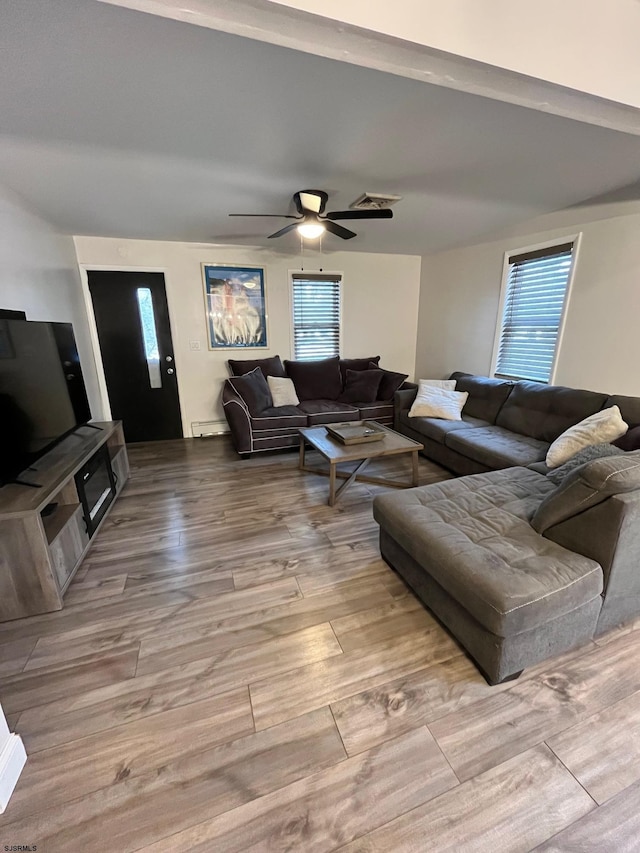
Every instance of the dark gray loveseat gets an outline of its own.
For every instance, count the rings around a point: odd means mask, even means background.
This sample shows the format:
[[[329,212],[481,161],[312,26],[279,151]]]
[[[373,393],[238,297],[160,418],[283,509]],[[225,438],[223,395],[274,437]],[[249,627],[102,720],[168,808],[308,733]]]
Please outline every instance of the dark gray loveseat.
[[[229,360],[228,365],[232,376],[224,382],[222,394],[223,407],[235,448],[243,457],[258,452],[299,446],[299,428],[319,425],[362,420],[374,420],[390,427],[394,421],[394,393],[401,387],[418,388],[406,381],[408,375],[379,369],[379,356],[356,359],[331,358],[307,361],[282,361],[278,355],[269,358],[250,360]],[[252,375],[257,369],[265,377],[271,376],[292,379],[300,403],[294,406],[274,406],[268,392],[264,392],[265,383],[253,382]],[[348,377],[365,371],[380,374],[375,398],[359,399],[357,393],[348,393]]]

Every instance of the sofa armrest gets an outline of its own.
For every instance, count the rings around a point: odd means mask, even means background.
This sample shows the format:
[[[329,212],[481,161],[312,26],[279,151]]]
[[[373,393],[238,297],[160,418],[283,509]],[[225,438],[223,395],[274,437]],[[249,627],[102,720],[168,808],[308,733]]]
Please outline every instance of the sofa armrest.
[[[615,597],[640,596],[640,573],[637,568],[640,557],[640,490],[622,494],[618,494],[546,530],[543,536],[570,550],[597,561],[603,569],[605,594]]]
[[[400,432],[400,416],[401,412],[406,411],[410,409],[417,394],[418,386],[413,383],[405,383],[394,395],[394,408],[393,412],[394,418],[394,429]],[[405,386],[409,384],[415,386],[408,388]]]
[[[235,390],[229,380],[224,381],[222,395],[222,400],[224,412],[230,431],[234,446],[238,453],[250,453],[253,448],[251,415],[245,401]]]
[[[413,383],[404,383],[403,387],[394,393],[394,411],[397,412],[410,409],[416,397],[418,386]],[[412,385],[413,387],[406,388],[407,385]]]

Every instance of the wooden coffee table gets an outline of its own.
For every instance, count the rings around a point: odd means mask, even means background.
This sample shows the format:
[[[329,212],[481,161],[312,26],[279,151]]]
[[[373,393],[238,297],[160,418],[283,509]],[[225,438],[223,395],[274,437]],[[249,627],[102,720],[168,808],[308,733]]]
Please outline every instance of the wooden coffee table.
[[[423,449],[423,445],[398,433],[387,427],[382,427],[386,434],[382,440],[350,445],[346,445],[331,437],[324,426],[300,428],[300,449],[299,466],[300,470],[329,476],[329,505],[334,506],[337,500],[354,481],[358,481],[398,488],[406,488],[418,485],[418,452]],[[411,482],[401,482],[384,478],[366,476],[362,473],[373,459],[411,453],[412,460]],[[307,445],[319,452],[329,463],[328,469],[308,466],[305,459]],[[361,461],[354,471],[339,471],[338,464],[355,461]],[[346,481],[336,490],[336,478],[344,479]]]

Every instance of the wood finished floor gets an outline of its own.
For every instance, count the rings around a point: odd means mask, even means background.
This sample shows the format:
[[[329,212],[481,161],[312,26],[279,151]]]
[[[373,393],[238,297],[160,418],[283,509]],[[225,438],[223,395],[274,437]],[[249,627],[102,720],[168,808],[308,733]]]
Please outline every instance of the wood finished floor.
[[[68,592],[64,611],[0,625],[0,698],[11,727],[21,735],[30,757],[0,826],[0,845],[37,845],[38,851],[211,851],[388,853],[434,851],[595,851],[605,853],[640,851],[640,621],[525,673],[520,680],[490,689],[447,632],[431,617],[380,558],[370,500],[384,488],[354,484],[336,508],[326,506],[328,480],[298,471],[296,454],[276,454],[241,462],[224,438],[131,446],[132,477]],[[408,471],[409,458],[377,462],[384,474],[400,476]],[[419,471],[423,485],[449,476],[423,459]]]

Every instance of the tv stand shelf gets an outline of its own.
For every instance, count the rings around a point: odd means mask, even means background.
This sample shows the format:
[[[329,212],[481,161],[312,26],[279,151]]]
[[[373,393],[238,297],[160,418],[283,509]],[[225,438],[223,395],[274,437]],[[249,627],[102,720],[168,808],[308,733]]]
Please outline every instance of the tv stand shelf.
[[[93,427],[81,426],[19,476],[19,480],[38,485],[37,488],[13,483],[0,488],[0,622],[62,609],[64,593],[90,547],[92,538],[89,534],[74,476],[106,445],[115,481],[115,498],[120,493],[130,473],[121,422],[96,422]]]
[[[55,540],[71,518],[81,505],[78,503],[73,504],[63,504],[58,506],[53,513],[42,518],[43,525],[48,544],[51,545]]]

